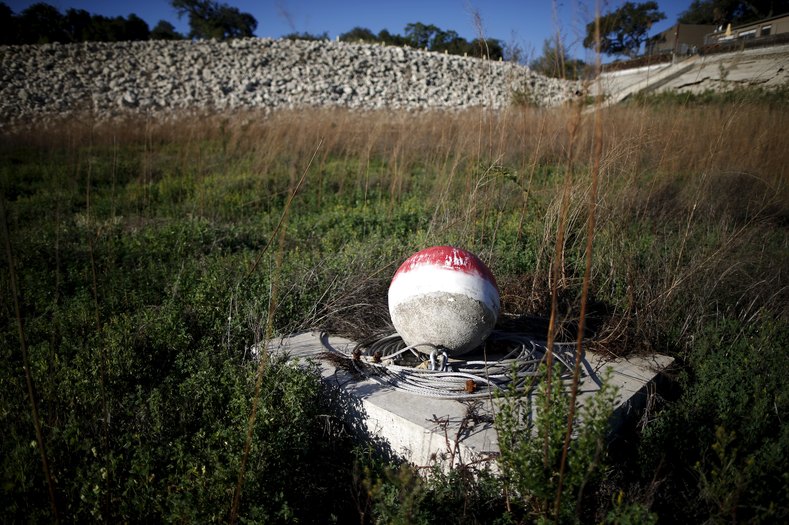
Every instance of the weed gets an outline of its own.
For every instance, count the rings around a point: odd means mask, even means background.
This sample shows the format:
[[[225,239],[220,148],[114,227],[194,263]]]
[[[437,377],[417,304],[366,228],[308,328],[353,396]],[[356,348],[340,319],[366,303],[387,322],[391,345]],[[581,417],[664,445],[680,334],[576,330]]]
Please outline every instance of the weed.
[[[513,89],[510,95],[511,104],[517,108],[537,108],[541,106],[540,97],[529,87],[525,85],[517,89]]]
[[[386,288],[398,261],[428,244],[459,244],[482,255],[497,277],[507,314],[545,321],[555,307],[556,341],[576,337],[585,279],[589,288],[585,335],[595,349],[622,356],[635,351],[662,351],[679,359],[681,393],[658,407],[640,437],[635,466],[610,463],[626,495],[655,488],[652,500],[611,502],[621,517],[649,509],[668,519],[704,520],[724,516],[766,521],[785,519],[785,400],[780,379],[786,374],[786,323],[787,207],[787,112],[774,110],[779,101],[744,97],[682,107],[646,105],[609,108],[599,138],[592,122],[567,108],[418,114],[308,110],[159,122],[71,123],[59,128],[7,134],[0,144],[0,178],[19,294],[12,293],[10,263],[0,262],[0,427],[0,502],[10,520],[50,521],[52,513],[40,453],[46,451],[62,521],[207,521],[226,518],[237,479],[254,386],[250,347],[266,337],[320,326],[360,339],[387,328]],[[320,423],[332,409],[322,403],[316,376],[274,363],[265,371],[238,516],[250,520],[355,518],[351,445],[339,435],[326,436]],[[490,484],[484,490],[494,507],[467,499],[479,486],[452,472],[431,482],[403,480],[404,486],[450,502],[449,494],[465,494],[469,516],[483,508],[505,520],[506,509]],[[569,446],[560,515],[574,517],[592,444],[577,462]],[[19,296],[44,448],[36,442],[12,297]],[[394,482],[377,516],[406,516],[424,507]],[[532,518],[553,502],[559,485],[543,471],[545,492],[533,497],[525,480],[518,490]],[[320,140],[325,139],[277,231],[291,193]],[[586,279],[589,208],[595,208],[594,249]],[[589,174],[599,143],[599,192],[594,199]],[[563,444],[569,414],[563,409],[557,432]],[[597,477],[590,476],[582,493],[595,494]],[[732,439],[724,444],[715,431],[722,426]],[[712,448],[719,441],[725,461]]]
[[[511,504],[519,503],[532,518],[545,517],[563,521],[572,521],[581,516],[584,489],[599,473],[602,463],[605,439],[616,393],[607,376],[603,378],[603,386],[583,408],[578,416],[583,423],[576,426],[573,444],[570,448],[565,471],[560,482],[560,474],[568,416],[570,412],[570,404],[574,402],[555,367],[553,371],[552,392],[549,399],[548,384],[544,379],[549,369],[543,366],[536,394],[522,397],[514,391],[509,392],[496,417],[496,425],[502,457],[500,462]],[[554,502],[561,495],[559,509],[554,508]]]

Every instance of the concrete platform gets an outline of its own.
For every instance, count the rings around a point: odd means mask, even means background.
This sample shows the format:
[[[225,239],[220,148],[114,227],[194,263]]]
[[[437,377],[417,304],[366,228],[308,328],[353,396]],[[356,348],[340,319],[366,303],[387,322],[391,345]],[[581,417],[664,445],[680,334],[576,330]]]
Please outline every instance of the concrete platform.
[[[405,392],[381,384],[373,380],[356,377],[319,356],[330,348],[349,353],[356,343],[346,339],[312,332],[295,335],[273,343],[269,347],[272,353],[285,353],[292,358],[313,360],[319,365],[323,379],[349,398],[354,409],[354,425],[388,446],[390,452],[420,466],[431,465],[436,458],[450,464],[490,463],[495,470],[495,459],[499,451],[493,421],[498,401],[491,399],[464,401],[431,398]],[[633,417],[645,403],[656,376],[673,363],[673,358],[659,355],[605,361],[596,355],[587,352],[587,361],[592,370],[600,371],[609,366],[614,370],[611,380],[618,390],[614,419]],[[581,381],[579,400],[580,405],[600,388],[588,375]]]

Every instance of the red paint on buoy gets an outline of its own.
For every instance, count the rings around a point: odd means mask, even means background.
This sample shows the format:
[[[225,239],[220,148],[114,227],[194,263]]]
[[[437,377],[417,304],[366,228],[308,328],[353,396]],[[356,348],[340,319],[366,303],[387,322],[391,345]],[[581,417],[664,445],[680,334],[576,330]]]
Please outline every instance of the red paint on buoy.
[[[424,345],[418,349],[429,353],[435,346],[455,355],[467,352],[480,345],[493,329],[498,316],[500,305],[499,293],[495,279],[485,264],[474,254],[465,250],[449,246],[438,246],[425,249],[409,257],[399,268],[394,276],[389,289],[389,310],[395,328],[408,345]]]
[[[435,266],[471,274],[478,274],[489,281],[497,287],[496,280],[485,264],[474,254],[465,250],[449,246],[436,246],[418,252],[407,259],[398,269],[393,279],[397,278],[399,274],[408,272],[423,265]]]

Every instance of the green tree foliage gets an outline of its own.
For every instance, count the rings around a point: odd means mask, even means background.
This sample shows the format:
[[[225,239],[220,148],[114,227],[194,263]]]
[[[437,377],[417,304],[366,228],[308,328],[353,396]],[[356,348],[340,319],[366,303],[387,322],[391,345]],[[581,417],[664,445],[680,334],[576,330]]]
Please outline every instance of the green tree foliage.
[[[722,9],[722,5],[714,5],[725,3],[720,1],[702,0],[695,0],[690,5],[688,9],[681,13],[678,22],[688,24],[723,24],[727,19],[727,9]],[[724,2],[727,3],[734,3],[732,2]]]
[[[445,51],[450,54],[459,55],[468,52],[469,45],[463,38],[458,36],[454,31],[449,31],[440,36],[442,37],[436,41],[436,51]]]
[[[413,47],[454,54],[467,54],[472,56],[485,57],[493,59],[503,58],[504,52],[502,43],[496,39],[476,39],[472,41],[467,41],[461,37],[453,30],[445,31],[432,24],[425,25],[419,22],[407,24],[405,28],[405,40]]]
[[[522,64],[526,64],[528,60],[527,54],[519,43],[513,39],[503,44],[503,57],[505,61]]]
[[[538,57],[530,62],[529,66],[535,71],[543,75],[556,78],[575,79],[581,78],[586,70],[587,65],[583,60],[567,57],[564,43],[560,42],[557,44],[555,39],[546,39],[543,44],[542,54]]]
[[[484,39],[477,39],[472,43],[472,47],[468,55],[488,58],[494,60],[503,59],[504,53],[504,48],[502,43],[499,39],[488,38]]]
[[[224,40],[234,38],[252,37],[257,26],[257,21],[251,14],[239,11],[239,9],[228,5],[209,0],[171,0],[171,6],[177,10],[179,16],[188,15],[190,28],[189,38]]]
[[[442,51],[446,50],[449,51],[455,49],[460,49],[464,40],[460,37],[456,31],[451,30],[445,31],[439,30],[433,37],[430,46],[433,51]]]
[[[405,35],[412,47],[427,49],[430,49],[434,41],[436,34],[441,31],[438,27],[432,24],[424,24],[420,22],[413,23],[410,23],[405,26]]]
[[[324,41],[329,40],[328,32],[324,32],[320,34],[315,34],[307,32],[293,32],[282,36],[282,38],[292,40],[320,41]]]
[[[184,38],[182,34],[178,33],[170,22],[164,20],[160,20],[155,27],[151,30],[150,37],[151,40],[176,40]]]
[[[64,30],[64,20],[62,14],[54,7],[48,4],[42,3],[35,3],[22,11],[17,18],[20,26],[18,32],[20,43],[33,44],[39,44],[57,42],[68,42],[67,36]]]
[[[724,24],[728,23],[739,24],[789,12],[789,0],[753,0],[749,1],[735,0],[694,0],[687,9],[679,16],[679,22],[689,24]]]
[[[639,54],[642,43],[647,39],[647,33],[654,23],[666,18],[664,13],[658,10],[658,4],[654,1],[649,1],[639,4],[627,2],[617,9],[600,17],[600,33],[599,52],[614,55],[626,55],[632,58]],[[596,49],[598,45],[595,35],[596,29],[595,21],[587,23],[586,36],[582,44],[589,49]]]
[[[377,36],[378,41],[384,43],[388,45],[408,45],[406,38],[401,35],[397,34],[392,34],[386,29],[382,29]]]
[[[4,3],[0,3],[0,44],[5,45],[16,43],[16,24],[14,18],[13,11]]]
[[[376,42],[380,39],[369,29],[357,26],[349,31],[339,35],[339,40],[347,42]]]
[[[383,28],[377,35],[367,28],[355,27],[350,31],[339,36],[340,40],[354,42],[358,41],[371,42],[380,42],[390,45],[402,45],[437,52],[443,52],[456,55],[465,55],[498,59],[505,55],[505,48],[501,41],[494,39],[477,39],[470,41],[465,40],[455,30],[444,30],[432,24],[426,24],[419,22],[406,24],[404,35],[394,34]]]
[[[93,41],[99,40],[97,39],[99,31],[96,30],[95,21],[91,14],[85,10],[72,8],[66,11],[65,18],[66,29],[70,40],[74,42]]]
[[[127,16],[126,22],[122,25],[124,33],[124,40],[147,40],[150,36],[150,30],[148,24],[134,13],[132,13]]]
[[[45,3],[37,3],[30,6],[16,16],[5,3],[0,5],[0,42],[7,44],[22,44],[67,43],[91,41],[122,41],[147,40],[150,36],[150,29],[145,21],[133,13],[125,17],[107,17],[99,15],[93,15],[82,9],[68,9],[64,15],[54,7]]]

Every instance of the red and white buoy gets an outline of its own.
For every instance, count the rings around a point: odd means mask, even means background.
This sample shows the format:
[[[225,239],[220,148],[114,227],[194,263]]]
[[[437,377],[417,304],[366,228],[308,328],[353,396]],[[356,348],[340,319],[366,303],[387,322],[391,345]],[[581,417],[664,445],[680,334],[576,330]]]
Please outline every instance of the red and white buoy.
[[[388,291],[389,312],[395,328],[407,345],[420,345],[429,344],[445,350],[450,356],[463,354],[481,345],[495,327],[500,308],[500,297],[495,279],[490,271],[476,255],[463,249],[446,246],[436,246],[421,251],[408,258],[399,268],[393,278]],[[433,349],[426,345],[416,348],[427,354]]]

